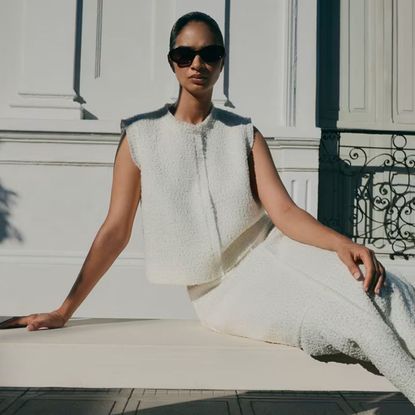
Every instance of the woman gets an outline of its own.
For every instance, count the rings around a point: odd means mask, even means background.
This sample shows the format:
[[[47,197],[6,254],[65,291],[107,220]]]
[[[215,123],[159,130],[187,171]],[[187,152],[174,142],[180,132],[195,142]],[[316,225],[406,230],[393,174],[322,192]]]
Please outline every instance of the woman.
[[[282,184],[263,136],[250,119],[215,107],[211,101],[213,88],[223,68],[226,54],[221,32],[216,22],[205,13],[193,12],[181,17],[172,28],[168,61],[180,84],[180,95],[175,105],[166,104],[158,110],[122,120],[123,132],[115,158],[113,182],[109,212],[93,243],[75,284],[63,304],[52,312],[16,317],[3,323],[1,328],[24,327],[33,330],[62,327],[128,243],[136,211],[143,191],[142,205],[146,256],[146,275],[152,282],[185,285],[202,324],[215,331],[298,347],[313,355],[342,353],[373,364],[415,404],[415,289],[408,281],[385,270],[372,251],[325,226],[295,204]],[[365,272],[361,271],[359,264],[364,264]]]

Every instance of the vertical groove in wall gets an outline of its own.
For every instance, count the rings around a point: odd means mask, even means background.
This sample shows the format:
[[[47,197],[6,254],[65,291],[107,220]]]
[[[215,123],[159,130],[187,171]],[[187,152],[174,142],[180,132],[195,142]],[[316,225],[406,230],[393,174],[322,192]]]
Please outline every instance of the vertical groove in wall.
[[[296,179],[292,179],[291,181],[290,179],[290,190],[291,196],[295,203],[297,204],[299,203],[298,198],[298,184]]]
[[[295,126],[296,122],[296,87],[297,65],[297,26],[298,4],[298,0],[287,0],[288,25],[287,28],[287,66],[286,71],[287,75],[286,92],[286,126]]]
[[[103,0],[97,0],[97,10],[96,31],[96,35],[95,58],[95,72],[94,77],[96,78],[100,77],[101,73],[101,64],[102,42],[102,34],[103,12]]]
[[[170,99],[170,103],[177,101],[178,95],[178,90],[176,90],[176,81],[175,77],[171,76],[169,79],[169,90],[171,91],[169,101]],[[177,20],[178,16],[178,11],[177,13],[178,7],[178,1],[176,0],[172,0],[172,9],[173,11],[172,16],[173,22]]]
[[[391,17],[392,23],[392,70],[391,68],[392,88],[391,95],[392,99],[391,120],[393,125],[397,120],[396,107],[397,109],[397,96],[396,92],[397,88],[397,83],[396,79],[397,79],[396,73],[397,69],[396,67],[397,51],[397,19],[396,0],[392,0],[392,19]]]
[[[229,67],[230,45],[230,32],[231,4],[231,0],[225,0],[224,25],[224,33],[223,31],[224,42],[227,53],[223,70],[223,92],[226,98],[226,106],[231,102],[229,96],[230,92],[229,87],[230,80],[229,73]]]
[[[17,93],[20,96],[23,90],[22,86],[22,82],[24,75],[25,69],[24,71],[25,65],[25,50],[24,45],[27,27],[26,22],[28,13],[27,6],[28,8],[27,1],[29,0],[25,0],[22,2],[21,21],[21,33],[19,49],[19,66],[18,70],[19,74],[18,76]]]
[[[84,102],[80,95],[80,87],[81,65],[82,39],[83,10],[83,0],[76,0],[76,9],[75,32],[75,46],[74,69],[74,80],[73,80],[75,96],[73,101],[84,103]]]
[[[399,99],[400,105],[399,112],[403,114],[409,114],[413,113],[414,109],[413,90],[414,92],[413,84],[414,66],[413,68],[414,61],[413,57],[414,43],[413,41],[414,37],[413,33],[414,21],[414,6],[413,1],[408,3],[408,13],[404,14],[405,16],[405,24],[401,29],[408,34],[407,37],[408,46],[404,48],[406,52],[405,55],[406,58],[403,72],[405,75],[401,78],[399,76],[398,79],[405,79],[406,80],[404,89],[405,93],[400,95]],[[402,93],[404,91],[401,89]],[[405,29],[406,26],[407,32]]]
[[[414,3],[412,0],[409,5],[410,9],[410,13],[407,14],[410,16],[409,23],[411,27],[408,31],[410,34],[409,38],[411,45],[407,50],[410,57],[407,59],[409,70],[407,74],[409,75],[405,78],[408,80],[409,86],[407,94],[409,90],[408,102],[409,104],[406,109],[410,114],[408,115],[413,115],[414,111],[414,72],[415,74],[414,67],[414,23],[415,19],[414,10]]]
[[[395,106],[394,110],[394,114],[397,122],[399,112],[399,100],[398,81],[398,77],[399,67],[398,63],[399,57],[399,48],[398,50],[400,39],[399,30],[399,26],[400,21],[398,19],[399,14],[398,13],[398,5],[396,0],[394,0],[393,5],[393,9],[394,17],[393,15],[394,32],[395,38],[393,39],[394,55],[394,64],[395,73],[393,73],[395,86],[394,97]]]
[[[410,68],[409,76],[407,78],[410,84],[410,90],[409,88],[410,93],[409,97],[408,102],[410,102],[409,107],[407,107],[408,111],[413,115],[414,109],[414,72],[415,74],[414,67],[414,23],[415,19],[414,8],[414,2],[410,2],[410,7],[411,11],[410,15],[411,17],[410,21],[411,29],[409,30],[411,35],[410,38],[411,47],[407,49],[410,59],[408,59],[408,63]]]
[[[394,34],[394,44],[396,52],[394,58],[394,62],[396,70],[395,75],[396,86],[394,95],[395,107],[395,114],[399,122],[406,123],[413,115],[415,110],[414,105],[414,87],[413,83],[414,75],[414,26],[415,18],[413,1],[399,2],[394,2],[395,19],[393,23],[395,27]]]
[[[395,66],[395,85],[396,87],[394,92],[394,96],[395,106],[394,110],[397,120],[399,116],[399,76],[398,78],[399,70],[399,60],[400,56],[399,49],[399,45],[401,41],[400,38],[399,24],[404,23],[400,21],[399,17],[398,2],[394,0],[394,10],[395,14],[394,16],[395,20],[393,22],[395,25],[395,33],[394,31],[395,39],[393,40],[393,44],[395,52],[394,60]]]
[[[150,80],[153,81],[155,80],[155,74],[156,70],[155,63],[156,38],[157,34],[157,1],[152,0],[151,5],[151,27],[150,44],[150,63],[148,66],[150,71],[149,76]]]
[[[351,91],[350,87],[351,83],[351,73],[350,69],[351,55],[351,49],[350,45],[351,41],[350,36],[350,2],[351,1],[347,0],[347,16],[346,18],[347,26],[347,60],[347,110],[350,114],[351,110]]]
[[[307,211],[309,211],[309,207],[313,206],[312,205],[311,201],[309,200],[310,196],[309,187],[309,179],[305,179],[305,183],[304,200],[304,209]]]
[[[365,25],[363,49],[364,62],[363,85],[364,85],[363,104],[364,109],[369,112],[372,111],[372,106],[369,102],[369,90],[370,86],[368,84],[369,58],[369,54],[370,45],[368,44],[370,39],[368,38],[371,36],[369,32],[372,28],[373,23],[368,19],[372,19],[372,16],[368,14],[368,3],[366,0],[364,3],[364,19]],[[371,75],[376,76],[376,73]]]

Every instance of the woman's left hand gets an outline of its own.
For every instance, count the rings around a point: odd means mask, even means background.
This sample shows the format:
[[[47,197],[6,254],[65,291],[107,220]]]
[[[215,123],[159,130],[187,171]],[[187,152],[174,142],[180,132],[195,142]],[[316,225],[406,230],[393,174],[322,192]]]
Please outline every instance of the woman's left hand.
[[[336,251],[337,255],[346,265],[354,278],[359,279],[362,274],[358,264],[364,264],[365,268],[365,272],[363,288],[366,292],[373,287],[375,292],[379,295],[381,289],[384,284],[386,273],[384,266],[377,260],[374,251],[363,245],[352,242],[348,242],[341,245]]]

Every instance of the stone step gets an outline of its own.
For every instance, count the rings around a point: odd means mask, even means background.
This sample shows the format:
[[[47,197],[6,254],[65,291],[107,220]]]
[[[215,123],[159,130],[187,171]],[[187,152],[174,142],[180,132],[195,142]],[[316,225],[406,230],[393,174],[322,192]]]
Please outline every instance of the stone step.
[[[0,387],[64,387],[109,388],[210,389],[332,391],[398,391],[385,377],[368,370],[355,360],[330,357],[325,361],[320,357],[311,357],[299,348],[215,332],[204,326],[197,320],[72,318],[64,328],[29,331],[25,328],[0,330]]]

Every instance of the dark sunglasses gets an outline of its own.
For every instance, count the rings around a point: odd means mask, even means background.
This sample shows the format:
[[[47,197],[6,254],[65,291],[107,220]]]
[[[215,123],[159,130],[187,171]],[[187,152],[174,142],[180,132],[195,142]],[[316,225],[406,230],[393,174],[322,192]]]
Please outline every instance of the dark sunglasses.
[[[214,45],[209,45],[197,51],[190,47],[184,46],[180,46],[176,48],[169,51],[168,56],[173,61],[177,63],[179,67],[185,67],[191,65],[195,56],[199,55],[205,63],[215,63],[219,61],[222,57],[225,57],[225,48],[220,45],[212,44]]]

